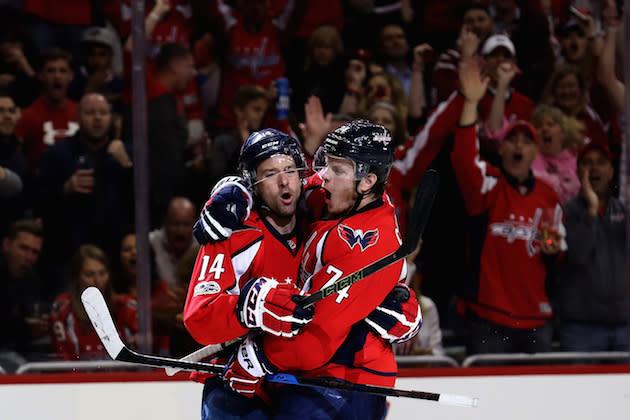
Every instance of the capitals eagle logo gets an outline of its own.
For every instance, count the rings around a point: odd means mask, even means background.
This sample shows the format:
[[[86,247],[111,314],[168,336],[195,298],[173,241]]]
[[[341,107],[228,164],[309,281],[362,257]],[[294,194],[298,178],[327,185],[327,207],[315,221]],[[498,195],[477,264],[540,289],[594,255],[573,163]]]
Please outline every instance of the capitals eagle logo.
[[[362,252],[369,247],[377,243],[379,238],[379,234],[378,229],[369,230],[365,232],[360,229],[355,230],[345,225],[341,224],[337,228],[340,238],[343,240],[349,245],[350,249],[353,249],[355,245],[359,244]]]

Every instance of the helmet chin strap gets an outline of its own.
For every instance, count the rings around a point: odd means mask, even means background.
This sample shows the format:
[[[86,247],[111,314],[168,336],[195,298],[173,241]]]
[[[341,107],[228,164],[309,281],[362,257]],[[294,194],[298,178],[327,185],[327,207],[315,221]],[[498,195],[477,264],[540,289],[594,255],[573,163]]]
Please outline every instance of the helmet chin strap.
[[[358,188],[360,181],[361,180],[357,180],[356,182],[355,180],[355,192],[357,193],[357,197],[352,207],[347,214],[349,215],[354,214],[357,210],[362,200],[369,192],[367,193],[363,193],[359,192]]]

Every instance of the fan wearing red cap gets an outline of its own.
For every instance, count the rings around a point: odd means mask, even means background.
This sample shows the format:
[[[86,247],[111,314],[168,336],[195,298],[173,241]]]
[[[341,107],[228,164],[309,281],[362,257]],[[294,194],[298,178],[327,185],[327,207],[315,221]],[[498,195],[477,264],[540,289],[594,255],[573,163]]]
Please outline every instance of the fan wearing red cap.
[[[548,272],[547,264],[553,263],[560,251],[566,249],[562,207],[557,194],[550,185],[533,175],[531,165],[538,152],[537,135],[533,126],[526,121],[517,120],[506,126],[506,134],[499,148],[502,168],[493,166],[480,158],[476,127],[477,117],[477,106],[487,87],[488,79],[481,76],[477,62],[471,61],[460,69],[460,80],[463,94],[466,98],[455,136],[451,159],[456,178],[470,218],[468,235],[470,251],[465,278],[458,293],[457,310],[465,317],[469,331],[468,354],[525,352],[530,353],[551,351],[552,337],[552,309],[545,285]]]
[[[531,165],[538,153],[538,137],[535,129],[529,122],[522,120],[517,120],[512,123],[506,128],[506,132],[503,141],[499,147],[499,156],[500,154],[503,169],[520,183],[524,181],[531,176]]]

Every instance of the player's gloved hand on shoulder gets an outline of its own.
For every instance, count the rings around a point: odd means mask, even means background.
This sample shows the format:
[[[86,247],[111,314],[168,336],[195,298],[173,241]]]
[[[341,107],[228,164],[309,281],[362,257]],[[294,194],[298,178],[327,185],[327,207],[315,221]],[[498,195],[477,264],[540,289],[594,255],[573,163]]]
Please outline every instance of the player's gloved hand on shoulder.
[[[263,377],[268,374],[276,373],[278,369],[269,362],[265,357],[259,342],[259,338],[248,337],[238,348],[236,354],[226,366],[223,376],[225,382],[231,389],[246,397],[253,397],[257,392],[261,385]]]
[[[415,336],[418,332],[422,323],[422,317],[420,307],[415,294],[409,287],[403,284],[396,285],[382,303],[364,320],[374,332],[391,343],[397,343],[406,341]]]
[[[259,329],[277,336],[291,337],[297,334],[299,329],[312,320],[314,312],[312,307],[305,309],[298,305],[294,296],[303,296],[300,290],[293,283],[280,283],[274,279],[262,277],[249,281],[241,291],[237,305],[237,314],[241,324],[250,329]]]
[[[218,242],[228,239],[234,230],[241,226],[243,221],[249,217],[250,210],[253,204],[253,200],[250,193],[247,189],[242,178],[235,176],[229,176],[221,179],[212,190],[210,198],[205,205],[201,212],[199,220],[195,224],[193,228],[193,233],[200,245]]]

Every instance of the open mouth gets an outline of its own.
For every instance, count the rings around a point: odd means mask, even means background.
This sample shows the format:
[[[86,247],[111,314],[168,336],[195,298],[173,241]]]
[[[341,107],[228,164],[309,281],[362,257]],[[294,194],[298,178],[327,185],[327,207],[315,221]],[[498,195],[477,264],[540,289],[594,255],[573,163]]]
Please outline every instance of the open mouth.
[[[286,193],[282,193],[280,197],[282,202],[285,204],[290,204],[292,201],[292,194],[288,192],[284,192]]]
[[[548,144],[550,144],[552,140],[551,137],[547,136],[546,136],[542,138],[543,142],[543,143]]]
[[[513,159],[515,162],[519,162],[523,160],[523,154],[518,152],[513,154]]]

